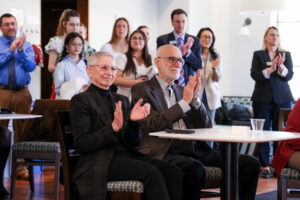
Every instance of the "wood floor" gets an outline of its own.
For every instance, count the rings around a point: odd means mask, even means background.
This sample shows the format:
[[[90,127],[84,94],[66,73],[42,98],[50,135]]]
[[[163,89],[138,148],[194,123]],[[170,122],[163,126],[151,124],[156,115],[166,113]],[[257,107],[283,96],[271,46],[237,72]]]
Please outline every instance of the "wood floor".
[[[47,168],[41,173],[36,173],[34,174],[35,180],[35,191],[33,192],[30,191],[29,182],[27,181],[21,180],[17,180],[16,185],[16,190],[15,199],[18,200],[48,200],[53,199],[54,185],[54,169],[52,168]],[[259,181],[257,190],[257,194],[259,194],[275,190],[277,189],[277,182],[276,178],[264,179],[259,178]],[[64,198],[63,187],[64,186],[60,185],[59,200],[63,200]],[[9,178],[5,178],[5,183],[7,190],[9,190],[10,182]],[[209,198],[206,200],[219,200],[219,198]]]

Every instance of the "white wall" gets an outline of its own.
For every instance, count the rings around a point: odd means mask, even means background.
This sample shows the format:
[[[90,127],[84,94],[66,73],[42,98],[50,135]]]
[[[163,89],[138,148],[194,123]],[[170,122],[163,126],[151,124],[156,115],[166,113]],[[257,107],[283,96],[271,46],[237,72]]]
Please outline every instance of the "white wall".
[[[0,15],[8,12],[13,14],[17,18],[17,22],[20,29],[21,25],[23,28],[23,32],[27,32],[31,27],[32,30],[40,32],[41,11],[41,7],[40,0],[26,0],[26,4],[24,0],[11,0],[7,1],[1,0]],[[34,71],[30,73],[31,78],[31,82],[29,86],[29,89],[32,96],[33,100],[40,98],[41,94],[41,78],[40,71],[41,71],[40,67],[36,67]],[[29,30],[27,36],[27,41],[32,42],[30,43],[40,44],[40,34],[38,33],[31,34]]]
[[[128,20],[130,24],[131,32],[141,25],[145,25],[149,27],[151,36],[150,43],[151,46],[155,47],[156,42],[155,42],[157,30],[157,1],[155,0],[113,0],[109,1],[103,0],[89,0],[89,41],[92,47],[99,50],[102,45],[110,40],[112,32],[114,21],[119,17],[124,17]]]

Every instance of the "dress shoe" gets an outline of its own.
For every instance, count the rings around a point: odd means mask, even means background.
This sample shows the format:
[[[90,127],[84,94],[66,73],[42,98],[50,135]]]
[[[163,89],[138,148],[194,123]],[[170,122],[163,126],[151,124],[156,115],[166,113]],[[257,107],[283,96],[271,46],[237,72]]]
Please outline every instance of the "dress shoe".
[[[262,178],[266,178],[266,179],[270,178],[270,170],[266,169],[262,170],[261,170],[260,174]]]

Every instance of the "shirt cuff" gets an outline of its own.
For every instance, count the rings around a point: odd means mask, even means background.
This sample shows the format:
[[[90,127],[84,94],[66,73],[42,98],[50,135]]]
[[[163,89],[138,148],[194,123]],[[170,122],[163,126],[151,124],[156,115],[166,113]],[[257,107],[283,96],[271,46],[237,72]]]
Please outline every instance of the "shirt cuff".
[[[270,75],[268,74],[266,69],[265,68],[262,72],[265,78],[268,79],[270,78]]]
[[[192,101],[191,104],[192,107],[196,110],[197,110],[201,107],[202,103],[199,98],[198,96],[197,99]]]
[[[287,77],[286,76],[288,73],[288,69],[284,66],[283,65],[283,70],[281,74],[278,70],[278,74],[283,77]]]
[[[182,109],[184,113],[185,113],[191,109],[190,105],[186,103],[182,98],[178,103],[179,105]]]

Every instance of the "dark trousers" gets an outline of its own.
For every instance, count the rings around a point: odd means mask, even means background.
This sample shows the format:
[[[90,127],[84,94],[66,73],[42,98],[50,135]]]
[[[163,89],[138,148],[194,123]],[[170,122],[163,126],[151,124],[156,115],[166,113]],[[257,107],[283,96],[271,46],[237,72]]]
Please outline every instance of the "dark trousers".
[[[199,161],[191,157],[186,156],[177,154],[167,154],[164,159],[164,160],[169,162],[175,165],[180,168],[183,174],[183,186],[182,199],[185,200],[199,200],[200,198],[201,190],[203,187],[206,181],[206,175],[205,166]]]
[[[11,136],[7,128],[5,127],[0,126],[0,198],[6,196],[8,193],[5,188],[4,185],[3,181],[4,175],[4,171],[8,156],[10,150],[11,140]]]
[[[108,181],[125,180],[135,180],[143,182],[144,186],[144,196],[145,200],[181,200],[182,190],[182,174],[179,168],[169,163],[164,161],[146,157],[138,156],[133,156],[129,157],[125,156],[115,156],[111,161],[108,171],[108,175],[107,177]]]
[[[265,121],[263,129],[266,130],[272,130],[277,131],[278,129],[278,124],[279,114],[280,108],[291,108],[291,102],[287,103],[279,104],[274,103],[274,102],[266,104],[253,102],[253,106],[254,118],[265,119]],[[261,166],[266,167],[270,165],[270,161],[269,157],[270,151],[270,146],[268,142],[266,143],[258,143],[258,154],[261,165]],[[276,148],[276,144],[274,147],[273,145],[273,152],[275,152]]]
[[[246,155],[240,155],[239,158],[239,199],[244,200],[254,200],[255,198],[258,181],[259,172],[260,170],[259,163],[254,157]],[[203,156],[199,157],[199,160],[206,166],[213,166],[222,168],[223,166],[223,156],[221,151],[215,151],[217,152],[212,152],[208,153]]]

